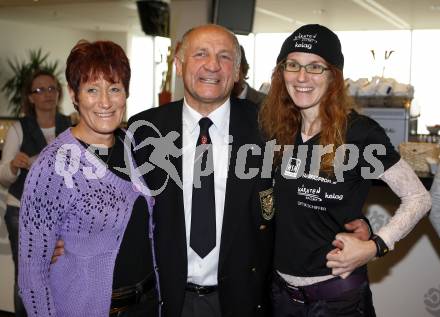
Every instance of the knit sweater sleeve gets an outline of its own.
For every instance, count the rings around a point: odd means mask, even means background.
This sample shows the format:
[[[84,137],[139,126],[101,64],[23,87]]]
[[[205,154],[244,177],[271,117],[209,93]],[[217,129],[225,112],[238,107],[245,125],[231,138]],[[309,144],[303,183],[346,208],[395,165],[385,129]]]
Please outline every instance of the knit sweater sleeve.
[[[387,224],[380,228],[377,234],[382,238],[391,251],[393,250],[395,243],[405,237],[415,226],[420,220],[431,209],[431,198],[428,192],[410,166],[402,159],[385,171],[380,177],[401,200],[399,207]]]
[[[20,293],[29,316],[56,316],[56,312],[49,281],[51,256],[56,242],[59,237],[60,231],[67,219],[69,203],[72,197],[72,190],[65,186],[64,179],[56,173],[55,164],[57,153],[56,146],[52,145],[45,149],[30,170],[26,180],[21,202],[19,225],[19,274],[18,278]]]
[[[12,173],[10,166],[11,162],[20,151],[20,148],[23,141],[23,133],[22,129],[21,124],[17,121],[9,128],[6,137],[5,142],[3,146],[2,153],[2,158],[0,162],[0,182],[3,186],[8,187],[15,182],[20,172],[20,168],[17,174]]]

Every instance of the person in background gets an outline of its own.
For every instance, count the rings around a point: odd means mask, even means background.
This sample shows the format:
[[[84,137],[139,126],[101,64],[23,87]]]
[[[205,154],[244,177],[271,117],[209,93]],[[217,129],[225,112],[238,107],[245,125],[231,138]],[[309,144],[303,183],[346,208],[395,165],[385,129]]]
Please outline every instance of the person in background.
[[[18,282],[21,295],[29,316],[97,316],[156,316],[155,283],[152,240],[148,239],[152,209],[152,199],[141,183],[131,183],[131,176],[135,170],[132,164],[130,147],[124,144],[125,132],[119,128],[125,112],[131,71],[128,59],[121,47],[112,42],[104,41],[91,42],[81,41],[70,52],[66,65],[66,76],[70,98],[79,114],[78,124],[60,134],[40,155],[29,172],[21,201],[19,235],[19,267]],[[57,240],[64,240],[64,253],[50,266],[51,256]],[[125,167],[130,173],[125,173],[117,167]]]
[[[437,168],[437,171],[434,177],[432,185],[430,191],[432,199],[432,206],[429,218],[431,222],[439,237],[440,237],[440,163]]]
[[[272,288],[272,300],[275,317],[288,316],[375,316],[365,263],[374,258],[382,256],[394,248],[394,244],[408,234],[416,224],[427,212],[431,206],[429,194],[408,164],[399,157],[383,129],[377,122],[352,110],[344,85],[343,70],[344,61],[338,36],[327,28],[316,23],[300,27],[288,37],[282,45],[272,77],[271,88],[260,113],[260,122],[264,134],[284,147],[284,153],[278,152],[275,175],[274,194],[276,221],[274,260],[275,273]],[[345,223],[353,219],[362,217],[361,211],[371,185],[371,178],[380,178],[401,198],[401,202],[392,219],[367,241],[361,241],[343,232]],[[295,147],[288,151],[287,144]]]
[[[26,316],[26,312],[17,291],[18,239],[18,230],[20,202],[26,177],[32,164],[46,145],[51,143],[55,137],[68,128],[71,124],[69,118],[59,113],[58,108],[61,98],[61,85],[53,74],[42,70],[36,70],[26,81],[23,88],[22,110],[25,115],[12,125],[8,130],[2,152],[2,158],[0,164],[0,182],[4,187],[9,187],[6,199],[6,206],[5,221],[8,231],[15,271],[14,304],[16,317]]]
[[[266,95],[263,93],[252,88],[246,81],[248,78],[247,74],[249,70],[249,66],[246,58],[244,49],[240,44],[241,56],[240,69],[238,81],[235,82],[232,92],[232,96],[234,96],[240,99],[246,99],[256,104],[259,109]]]

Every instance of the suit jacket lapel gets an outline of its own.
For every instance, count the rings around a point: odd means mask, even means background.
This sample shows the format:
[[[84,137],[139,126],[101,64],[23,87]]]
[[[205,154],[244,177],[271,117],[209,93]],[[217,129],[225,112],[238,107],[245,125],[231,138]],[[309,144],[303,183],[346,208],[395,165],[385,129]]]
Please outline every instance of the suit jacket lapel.
[[[178,149],[182,149],[182,115],[183,99],[177,103],[174,111],[172,111],[169,118],[165,118],[167,125],[167,133],[171,131],[175,131],[179,133],[179,137],[176,139],[175,144]],[[179,212],[178,211],[179,223],[180,221],[185,229],[185,216],[183,204],[183,190],[171,179],[167,180],[174,183],[173,187],[176,191],[176,208]],[[175,166],[180,179],[182,182],[182,154],[178,157],[169,156],[171,163]],[[184,236],[182,240],[186,243],[186,236]],[[185,246],[185,258],[186,256],[186,244]],[[185,232],[185,230],[182,231]]]
[[[238,105],[234,105],[233,99],[231,99],[231,104],[229,130],[229,135],[233,136],[232,148],[229,161],[228,177],[227,179],[226,186],[224,210],[220,250],[219,261],[219,272],[220,272],[236,232],[239,228],[237,218],[238,215],[234,214],[237,208],[234,208],[236,202],[242,201],[239,180],[236,175],[235,170],[236,161],[238,149],[239,149],[241,145],[246,143],[246,131],[240,127],[242,122],[241,117],[242,114]]]
[[[170,267],[177,267],[181,274],[180,278],[184,279],[187,266],[186,232],[185,227],[185,217],[183,199],[183,191],[170,176],[168,178],[166,186],[162,192],[158,193],[154,210],[154,217],[156,222],[157,228],[156,234],[159,251],[160,262],[165,263],[166,270]],[[174,131],[180,135],[173,142],[178,149],[182,149],[182,102],[177,102],[165,106],[155,115],[143,117],[139,117],[139,119],[153,120],[149,122],[156,128],[147,128],[144,135],[140,134],[141,139],[136,142],[143,142],[142,138],[151,137],[162,137],[161,142],[166,142],[164,138],[169,132]],[[149,183],[148,178],[150,177],[151,186],[156,190],[164,186],[167,175],[167,171],[156,166],[150,175],[145,176],[147,185]],[[169,162],[174,166],[180,179],[182,179],[182,156],[176,157],[168,155]],[[142,162],[149,159],[152,149],[145,151],[145,157],[139,156],[137,161]],[[177,263],[166,263],[172,255]]]
[[[176,243],[178,243],[179,247],[179,252],[181,252],[181,256],[185,259],[185,263],[187,263],[187,252],[186,239],[185,218],[183,198],[183,190],[171,179],[168,180],[173,183],[174,192],[169,199],[175,199],[176,202],[175,207],[175,215],[174,215],[177,219],[179,226],[178,234]],[[182,116],[183,100],[180,100],[173,111],[170,117],[165,119],[167,123],[166,132],[175,131],[179,133],[179,137],[176,139],[175,144],[178,149],[182,149],[182,133],[183,135],[182,126],[183,128]],[[171,163],[175,166],[179,176],[180,180],[183,181],[182,174],[182,154],[178,157],[169,156]],[[185,266],[185,271],[187,270],[187,266]]]
[[[182,133],[183,135],[182,127],[183,125],[182,120],[182,116],[183,100],[179,101],[175,109],[170,117],[166,119],[167,125],[166,129],[167,133],[171,131],[175,131],[179,133],[179,137],[176,139],[175,144],[178,149],[182,149]],[[182,182],[182,155],[178,156],[180,157],[176,157],[170,156],[170,161],[176,168],[180,179]],[[180,203],[183,209],[183,193],[182,190],[179,196],[179,205]]]
[[[181,149],[182,152],[183,134],[182,128],[183,126],[182,117],[182,113],[183,101],[179,103],[177,117],[177,122],[178,128],[177,132],[181,135],[177,138],[176,143],[177,148]],[[174,156],[172,162],[176,167],[179,177],[182,182],[182,186],[183,184],[182,165],[182,153],[180,156],[176,158]],[[177,202],[179,209],[184,210],[183,197],[183,189],[181,189],[178,193],[177,198]],[[185,227],[184,214],[184,213],[182,214],[183,218],[183,224]],[[182,241],[186,241],[186,235],[184,240]],[[186,250],[186,243],[185,245],[185,252]]]

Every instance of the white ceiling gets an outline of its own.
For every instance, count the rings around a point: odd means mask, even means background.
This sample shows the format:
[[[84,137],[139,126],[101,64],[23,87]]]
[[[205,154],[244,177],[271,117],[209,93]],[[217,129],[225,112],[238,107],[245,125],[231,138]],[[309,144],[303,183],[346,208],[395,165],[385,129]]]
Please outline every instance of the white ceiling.
[[[303,23],[321,23],[337,31],[350,30],[411,29],[440,29],[440,0],[419,0],[415,1],[407,0],[257,0],[254,22],[254,32],[290,32]],[[0,0],[0,19],[89,30],[117,31],[140,30],[135,0]]]
[[[378,30],[401,29],[440,29],[440,0],[419,0],[415,1],[407,0],[315,0],[308,1],[292,0],[257,0],[257,5],[255,18],[254,31],[259,32],[289,32],[297,26],[306,23],[318,23],[326,25],[335,30],[341,31],[348,30]]]
[[[127,31],[131,29],[140,29],[139,20],[135,1],[123,0],[91,0],[93,1],[82,0],[0,0],[0,19],[37,24],[43,24],[47,26],[52,26],[65,27],[85,30],[108,31]]]

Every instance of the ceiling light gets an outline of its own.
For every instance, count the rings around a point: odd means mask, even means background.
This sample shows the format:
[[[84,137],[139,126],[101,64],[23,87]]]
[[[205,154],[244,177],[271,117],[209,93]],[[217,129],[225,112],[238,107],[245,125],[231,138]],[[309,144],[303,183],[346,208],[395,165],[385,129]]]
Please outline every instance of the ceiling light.
[[[305,24],[304,22],[297,20],[291,18],[281,14],[279,14],[275,12],[258,7],[257,8],[256,6],[255,11],[283,20],[289,23],[295,24],[301,26]]]
[[[367,10],[386,21],[392,25],[400,29],[411,29],[411,27],[408,23],[386,8],[378,3],[374,0],[351,0],[355,3]]]
[[[311,11],[314,13],[312,14],[319,15],[323,15],[326,11],[323,9],[318,9]]]

